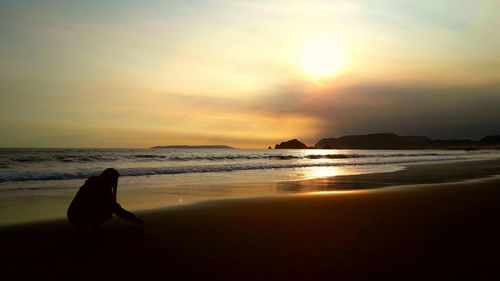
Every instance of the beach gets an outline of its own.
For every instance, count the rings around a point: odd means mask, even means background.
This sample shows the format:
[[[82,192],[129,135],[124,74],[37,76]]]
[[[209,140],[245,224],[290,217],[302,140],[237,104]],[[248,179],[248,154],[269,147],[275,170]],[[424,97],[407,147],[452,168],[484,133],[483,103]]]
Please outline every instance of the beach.
[[[37,1],[0,1],[0,279],[8,281],[65,280],[283,281],[362,280],[500,280],[500,0],[454,1],[334,1],[330,0],[264,1],[75,1],[45,0]]]
[[[384,278],[403,280],[455,280],[460,279],[497,280],[500,245],[499,238],[500,195],[499,160],[478,162],[464,161],[455,163],[426,165],[412,165],[399,172],[333,177],[329,179],[289,182],[289,188],[304,188],[316,186],[315,192],[306,192],[286,195],[204,201],[199,203],[139,212],[144,221],[143,227],[133,226],[117,219],[101,231],[77,233],[66,220],[58,220],[0,228],[0,240],[2,244],[2,266],[6,275],[18,278],[42,278],[74,280],[111,278],[116,279],[219,280],[369,280]],[[317,191],[317,185],[329,185],[343,181],[346,187],[337,191]],[[463,173],[464,170],[475,171],[474,175]]]

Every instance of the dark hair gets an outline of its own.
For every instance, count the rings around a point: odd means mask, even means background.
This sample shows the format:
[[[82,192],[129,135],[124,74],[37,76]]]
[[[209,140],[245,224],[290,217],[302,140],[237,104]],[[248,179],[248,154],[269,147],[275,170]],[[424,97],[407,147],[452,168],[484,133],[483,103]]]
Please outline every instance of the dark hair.
[[[104,179],[115,179],[119,177],[120,175],[116,169],[112,168],[107,168],[101,173],[100,177]]]

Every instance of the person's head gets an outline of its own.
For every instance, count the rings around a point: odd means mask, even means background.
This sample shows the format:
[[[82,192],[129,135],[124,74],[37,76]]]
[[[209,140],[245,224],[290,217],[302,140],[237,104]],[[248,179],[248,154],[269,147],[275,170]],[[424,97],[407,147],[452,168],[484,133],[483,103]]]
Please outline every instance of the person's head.
[[[118,179],[119,178],[119,174],[117,170],[113,168],[107,168],[101,173],[100,177],[105,186],[110,188],[117,187]]]

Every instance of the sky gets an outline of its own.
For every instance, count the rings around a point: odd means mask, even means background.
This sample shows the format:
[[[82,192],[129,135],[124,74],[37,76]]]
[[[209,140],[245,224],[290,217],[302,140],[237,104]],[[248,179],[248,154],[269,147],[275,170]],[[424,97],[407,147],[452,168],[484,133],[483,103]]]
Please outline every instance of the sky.
[[[179,144],[224,144],[244,148],[263,148],[295,137],[311,145],[324,137],[339,137],[343,135],[391,132],[403,135],[424,135],[434,138],[477,138],[500,133],[500,3],[496,0],[344,1],[224,1],[127,1],[60,1],[54,0],[0,1],[0,147],[143,147]]]

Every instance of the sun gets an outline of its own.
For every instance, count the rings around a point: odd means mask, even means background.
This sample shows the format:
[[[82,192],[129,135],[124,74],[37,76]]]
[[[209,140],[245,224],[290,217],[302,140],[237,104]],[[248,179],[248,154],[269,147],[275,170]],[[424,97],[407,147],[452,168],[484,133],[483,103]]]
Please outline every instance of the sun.
[[[309,40],[304,44],[301,55],[301,66],[306,75],[313,78],[322,78],[336,75],[341,70],[344,65],[344,61],[341,50],[341,46],[334,38],[324,37]]]

